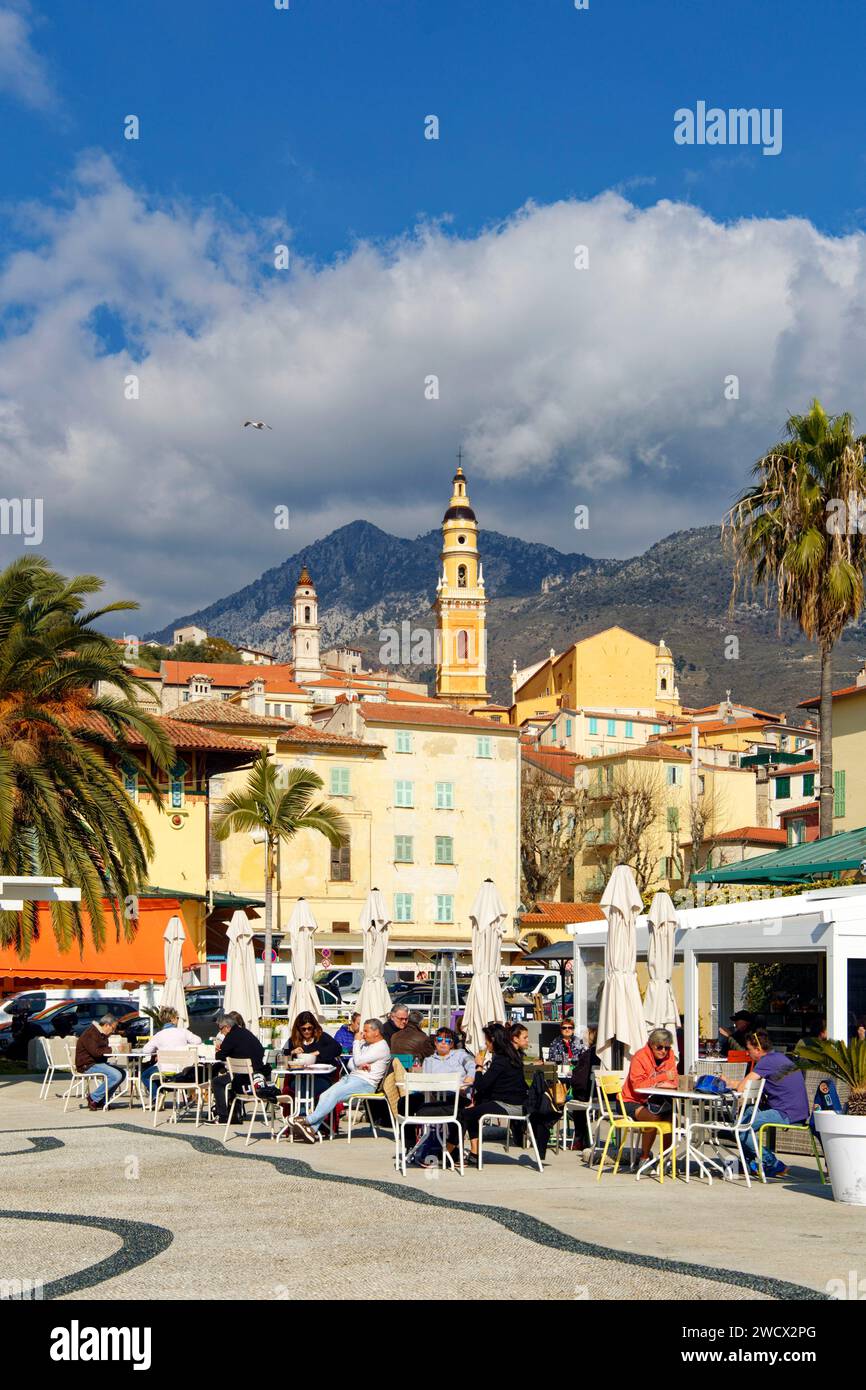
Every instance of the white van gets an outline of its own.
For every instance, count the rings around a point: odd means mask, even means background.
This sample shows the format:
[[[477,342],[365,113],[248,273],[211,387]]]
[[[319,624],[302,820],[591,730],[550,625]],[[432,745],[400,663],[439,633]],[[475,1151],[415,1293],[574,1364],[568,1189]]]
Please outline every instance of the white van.
[[[552,971],[524,969],[513,973],[502,983],[504,997],[520,1002],[530,1002],[539,995],[545,1003],[551,1002],[561,996],[561,979],[559,973]]]
[[[76,1000],[108,998],[115,999],[129,992],[120,988],[108,989],[71,989],[52,987],[41,989],[31,989],[19,993],[6,999],[0,1007],[0,1024],[9,1024],[15,1016],[24,1013],[30,1014],[40,1012],[54,1004]]]

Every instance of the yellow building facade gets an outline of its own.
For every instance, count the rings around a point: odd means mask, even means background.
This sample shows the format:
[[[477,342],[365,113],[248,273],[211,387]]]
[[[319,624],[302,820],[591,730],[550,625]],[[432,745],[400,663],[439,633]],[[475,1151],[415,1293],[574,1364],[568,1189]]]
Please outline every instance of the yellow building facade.
[[[681,710],[673,656],[663,640],[656,645],[617,625],[576,642],[559,655],[552,651],[547,659],[512,675],[513,699],[511,721],[519,726],[531,718],[554,715],[559,709],[633,712],[667,719],[678,715]]]
[[[858,829],[866,826],[866,665],[853,685],[833,692],[832,714],[833,803],[833,833]],[[818,711],[819,703],[816,699],[804,703],[804,707],[814,711]]]
[[[451,498],[443,520],[442,569],[438,582],[434,607],[437,621],[436,696],[450,704],[466,709],[487,703],[486,602],[482,565],[478,551],[478,530],[476,517],[469,498],[465,476],[460,466],[453,478]]]
[[[361,960],[360,915],[371,887],[383,892],[392,916],[390,952],[423,958],[446,944],[468,952],[471,944],[470,908],[484,878],[493,879],[509,912],[504,954],[515,948],[513,925],[519,899],[519,741],[514,729],[480,721],[469,713],[430,704],[421,710],[388,701],[339,703],[324,730],[306,730],[302,746],[288,738],[268,739],[278,761],[290,767],[309,766],[323,779],[323,798],[342,813],[349,829],[345,844],[335,849],[320,835],[305,830],[281,848],[280,916],[284,928],[298,896],[307,899],[319,925],[317,948],[327,950],[336,964]],[[242,894],[262,893],[265,849],[246,835],[234,835],[223,843],[219,877],[213,881],[221,890]],[[243,784],[242,773],[222,778],[224,792]]]

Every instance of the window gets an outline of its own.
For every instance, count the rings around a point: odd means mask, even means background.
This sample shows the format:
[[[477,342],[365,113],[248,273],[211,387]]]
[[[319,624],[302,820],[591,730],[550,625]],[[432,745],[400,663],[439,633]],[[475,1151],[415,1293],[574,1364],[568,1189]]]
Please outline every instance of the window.
[[[590,735],[597,735],[598,731],[598,721],[596,717],[590,717],[589,722],[589,731]]]
[[[679,786],[683,785],[683,771],[681,767],[673,766],[666,767],[666,783],[670,786]]]
[[[348,882],[351,878],[351,864],[350,843],[347,838],[339,844],[330,846],[330,876],[332,882]]]
[[[604,812],[602,823],[602,842],[606,844],[610,844],[612,831],[611,828],[612,822],[610,809]]]
[[[414,782],[406,780],[397,780],[395,783],[395,805],[398,807],[414,807]]]
[[[183,807],[185,794],[184,781],[188,768],[185,763],[179,760],[171,770],[169,786],[170,790],[170,805],[172,809],[179,809]]]
[[[410,754],[413,750],[413,742],[412,733],[408,731],[398,730],[396,736],[396,752],[401,753]]]
[[[663,880],[669,879],[670,875],[670,861],[668,857],[663,857],[659,860],[658,869],[658,877]]]
[[[478,736],[476,739],[476,757],[481,758],[492,758],[492,742],[490,736]]]
[[[616,734],[616,719],[607,719],[607,735],[614,738]]]
[[[593,745],[591,749],[591,757],[597,757],[601,755],[601,747],[598,745]]]
[[[805,842],[805,822],[801,820],[796,820],[788,823],[787,832],[787,842],[788,846],[796,846]]]
[[[435,785],[435,805],[436,809],[453,809],[453,782],[437,782]]]
[[[449,836],[435,836],[435,864],[453,864],[453,837]]]
[[[394,847],[394,856],[395,862],[414,863],[413,837],[406,835],[395,836]]]
[[[653,724],[652,729],[653,734],[661,734],[661,724]]]
[[[304,611],[304,622],[309,624],[311,617],[311,610],[310,606],[305,606]]]
[[[469,659],[469,633],[463,629],[457,632],[457,659],[465,661]]]
[[[395,896],[395,915],[394,920],[397,922],[409,922],[413,920],[413,895],[410,893],[397,893]]]
[[[679,831],[679,808],[670,806],[667,809],[667,825],[668,831],[673,833]]]
[[[803,774],[803,793],[804,797],[813,797],[815,789],[815,778],[814,773]]]
[[[330,769],[330,794],[333,796],[348,796],[350,785],[350,772],[348,768],[341,768],[335,767]]]
[[[846,774],[844,770],[839,769],[834,771],[834,808],[833,813],[834,817],[844,817],[846,813]]]
[[[570,718],[566,718],[565,724],[566,726],[566,738],[570,738],[572,734],[572,721]]]
[[[625,726],[625,738],[634,738],[634,727],[632,721],[626,721]]]
[[[136,770],[131,764],[123,764],[122,767],[124,789],[129,797],[135,802],[138,798],[138,775]]]
[[[436,920],[439,923],[452,923],[454,919],[453,916],[453,896],[449,894],[439,894],[437,897]]]
[[[467,587],[467,569],[465,565],[461,564],[458,568],[457,575],[459,589]]]
[[[785,776],[776,778],[776,799],[789,799],[791,794],[791,780],[790,776]]]

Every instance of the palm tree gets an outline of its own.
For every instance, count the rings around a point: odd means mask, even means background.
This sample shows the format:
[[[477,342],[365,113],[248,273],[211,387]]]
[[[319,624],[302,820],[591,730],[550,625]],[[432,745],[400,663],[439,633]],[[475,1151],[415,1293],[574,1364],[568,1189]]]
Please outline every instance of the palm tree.
[[[788,418],[785,441],[775,444],[753,467],[759,481],[741,496],[727,516],[723,527],[731,536],[735,555],[732,604],[742,583],[761,585],[777,606],[779,617],[795,620],[809,639],[818,643],[820,657],[820,836],[833,834],[832,707],[832,653],[846,625],[860,615],[864,600],[864,567],[866,563],[866,532],[858,526],[866,496],[865,438],[855,436],[853,417],[847,413],[829,417],[816,398],[807,414]]]
[[[215,809],[213,828],[217,840],[225,840],[233,832],[259,832],[264,834],[266,843],[265,894],[264,1004],[269,1009],[271,1000],[273,905],[273,892],[278,845],[281,840],[290,840],[301,830],[317,830],[333,845],[340,845],[348,836],[348,825],[337,810],[317,797],[324,785],[317,773],[305,768],[288,769],[283,777],[266,750],[261,752],[251,770],[245,787],[228,795]]]
[[[105,941],[104,899],[109,899],[116,929],[131,940],[136,926],[120,903],[141,891],[153,846],[139,809],[127,795],[114,767],[147,749],[158,768],[170,766],[174,752],[161,726],[136,703],[136,691],[145,688],[123,665],[122,648],[92,626],[106,615],[138,606],[124,601],[88,611],[84,601],[103,586],[94,575],[67,579],[52,570],[42,556],[24,556],[0,573],[0,872],[9,875],[56,875],[81,888],[81,903],[52,903],[52,924],[61,949],[83,940],[83,908],[88,914],[93,941],[99,948]],[[23,958],[28,955],[36,919],[36,904],[25,902],[23,913],[0,912],[0,942],[14,942]],[[142,768],[140,775],[157,801],[160,793],[151,775]],[[102,682],[117,693],[95,695]]]
[[[847,1044],[843,1041],[817,1038],[799,1041],[794,1050],[793,1061],[804,1071],[816,1069],[846,1083],[849,1087],[848,1114],[862,1116],[866,1115],[866,1042],[855,1037]]]

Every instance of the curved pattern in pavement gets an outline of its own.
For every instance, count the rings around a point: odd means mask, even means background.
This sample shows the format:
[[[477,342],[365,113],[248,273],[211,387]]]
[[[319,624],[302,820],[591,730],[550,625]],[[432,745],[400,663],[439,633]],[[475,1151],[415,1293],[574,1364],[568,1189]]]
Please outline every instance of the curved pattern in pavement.
[[[777,1278],[609,1248],[571,1236],[526,1213],[499,1206],[435,1197],[427,1191],[390,1182],[318,1171],[297,1158],[226,1149],[224,1143],[200,1134],[172,1132],[169,1126],[155,1131],[146,1126],[121,1123],[105,1127],[141,1136],[166,1137],[190,1144],[195,1151],[213,1156],[267,1163],[283,1175],[377,1191],[394,1199],[480,1215],[534,1244],[573,1254],[649,1270],[686,1276],[752,1291],[774,1300],[829,1301],[829,1294]],[[125,1244],[115,1255],[86,1269],[45,1286],[44,1298],[55,1298],[111,1279],[155,1257],[174,1240],[171,1232],[161,1227],[140,1222],[47,1213],[0,1211],[0,1217],[42,1220],[95,1227],[119,1234]],[[43,1151],[63,1145],[55,1136],[41,1136]],[[69,1126],[92,1131],[92,1126]]]
[[[43,1153],[65,1147],[63,1141],[53,1135],[27,1136],[26,1142],[31,1146],[30,1148],[7,1151],[0,1149],[0,1158],[6,1158],[14,1156],[23,1156],[38,1153]]]
[[[75,1225],[109,1232],[120,1237],[122,1245],[114,1254],[89,1267],[45,1284],[42,1293],[44,1299],[49,1300],[95,1286],[132,1270],[154,1258],[171,1244],[174,1237],[169,1230],[149,1223],[109,1218],[88,1217],[74,1214],[7,1210],[0,1210],[0,1219],[52,1222],[62,1225]]]

